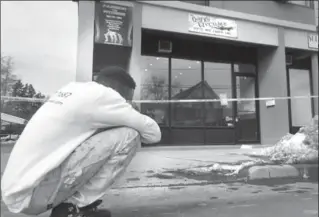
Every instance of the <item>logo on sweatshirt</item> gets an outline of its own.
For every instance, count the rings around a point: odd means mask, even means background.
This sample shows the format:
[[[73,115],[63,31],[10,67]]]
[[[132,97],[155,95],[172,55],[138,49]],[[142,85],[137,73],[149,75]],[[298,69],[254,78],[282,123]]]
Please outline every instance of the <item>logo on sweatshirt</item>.
[[[69,92],[57,91],[55,95],[52,95],[54,96],[47,101],[49,102],[62,105],[63,103],[62,101],[67,98],[71,96],[72,94],[72,92]]]

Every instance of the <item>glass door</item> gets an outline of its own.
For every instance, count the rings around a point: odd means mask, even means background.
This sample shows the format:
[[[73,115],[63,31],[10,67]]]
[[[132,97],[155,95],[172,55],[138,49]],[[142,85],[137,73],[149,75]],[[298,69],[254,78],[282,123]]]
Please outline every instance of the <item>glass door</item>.
[[[257,143],[259,140],[259,127],[257,113],[257,104],[254,98],[256,98],[256,76],[251,76],[235,75],[236,89],[236,95],[237,99],[247,99],[247,100],[237,102],[235,107],[236,107],[235,111],[236,115],[235,121],[236,141],[238,144],[251,143]],[[248,100],[252,98],[254,100]]]
[[[312,117],[312,105],[311,98],[305,98],[293,99],[292,97],[300,96],[310,96],[311,94],[310,71],[305,69],[295,69],[291,68],[288,70],[289,82],[289,94],[292,98],[290,101],[290,133],[296,133],[300,127],[307,124],[311,121]]]

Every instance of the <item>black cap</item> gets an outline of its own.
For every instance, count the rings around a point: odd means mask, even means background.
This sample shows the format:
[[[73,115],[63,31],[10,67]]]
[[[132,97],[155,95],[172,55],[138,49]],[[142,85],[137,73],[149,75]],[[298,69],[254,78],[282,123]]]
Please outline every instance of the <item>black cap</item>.
[[[116,79],[120,82],[125,84],[130,88],[135,89],[136,85],[135,81],[134,80],[126,71],[126,70],[121,67],[117,66],[109,66],[102,69],[101,69],[99,73],[97,73],[97,80],[100,76],[107,77],[111,77]]]

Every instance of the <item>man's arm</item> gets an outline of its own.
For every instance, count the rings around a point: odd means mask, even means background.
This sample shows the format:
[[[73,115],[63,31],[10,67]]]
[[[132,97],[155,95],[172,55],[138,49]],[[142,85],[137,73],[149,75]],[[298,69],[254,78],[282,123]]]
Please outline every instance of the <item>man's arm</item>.
[[[126,126],[134,129],[138,131],[142,138],[142,142],[147,144],[156,143],[161,140],[161,133],[160,129],[158,125],[154,120],[147,116],[142,114],[137,111],[128,103],[127,103],[123,97],[111,88],[106,88],[100,96],[92,109],[92,117],[93,127],[98,128],[102,128],[116,126]]]

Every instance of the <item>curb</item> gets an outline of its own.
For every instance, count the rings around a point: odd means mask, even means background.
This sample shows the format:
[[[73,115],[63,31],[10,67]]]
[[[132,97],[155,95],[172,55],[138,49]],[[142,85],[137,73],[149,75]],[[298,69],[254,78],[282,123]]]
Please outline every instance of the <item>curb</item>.
[[[303,180],[307,181],[310,178],[312,181],[313,179],[318,180],[318,164],[302,164],[298,165],[273,165],[253,166],[244,170],[240,171],[237,177],[229,177],[223,180],[204,181],[192,182],[179,182],[172,184],[153,184],[141,185],[121,186],[110,188],[116,190],[126,189],[143,188],[154,188],[169,187],[167,188],[175,187],[198,186],[213,185],[225,183],[234,183],[239,182],[248,183],[258,181],[262,183],[266,183],[268,181],[276,182],[276,180],[279,181],[289,180],[289,179],[298,181]]]
[[[245,171],[244,173],[246,173],[247,180],[256,180],[273,179],[294,178],[304,178],[302,179],[314,178],[318,179],[318,164],[302,164],[298,165],[276,165],[258,166],[254,166]]]

